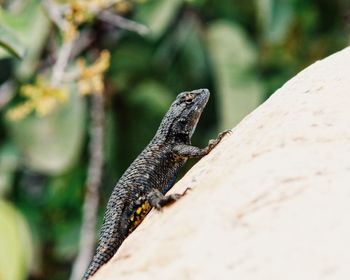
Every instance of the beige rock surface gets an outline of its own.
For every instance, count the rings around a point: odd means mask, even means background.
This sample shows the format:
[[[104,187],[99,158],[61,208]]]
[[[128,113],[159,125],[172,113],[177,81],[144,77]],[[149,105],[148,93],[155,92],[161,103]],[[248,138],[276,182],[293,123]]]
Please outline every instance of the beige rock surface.
[[[175,204],[160,213],[153,211],[139,227],[124,243],[113,259],[95,275],[94,280],[125,279],[237,279],[243,280],[334,279],[350,279],[350,47],[310,66],[288,82],[267,101],[242,121],[224,141],[211,153],[196,164],[174,188],[172,192],[180,192],[190,186],[193,190]]]

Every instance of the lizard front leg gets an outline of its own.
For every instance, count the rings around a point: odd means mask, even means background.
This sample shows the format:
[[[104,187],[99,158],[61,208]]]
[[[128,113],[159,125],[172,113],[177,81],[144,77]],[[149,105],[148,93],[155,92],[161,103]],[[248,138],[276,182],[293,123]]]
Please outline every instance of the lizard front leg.
[[[231,130],[227,130],[225,131],[220,133],[216,139],[213,139],[209,141],[208,145],[204,148],[199,148],[194,146],[183,144],[176,145],[172,150],[175,155],[182,157],[191,158],[202,157],[208,154],[215,146],[219,144],[219,142],[223,139],[225,135],[231,132]]]
[[[208,154],[224,137],[227,134],[231,132],[231,130],[227,130],[220,133],[217,138],[209,141],[208,146],[202,149],[194,146],[183,144],[176,145],[172,150],[173,154],[182,158],[188,158],[201,157]],[[162,194],[159,190],[155,189],[151,190],[149,194],[147,195],[147,199],[151,205],[158,210],[167,205],[171,204],[186,194],[187,191],[192,188],[188,188],[181,194],[176,193],[174,194],[166,195]]]

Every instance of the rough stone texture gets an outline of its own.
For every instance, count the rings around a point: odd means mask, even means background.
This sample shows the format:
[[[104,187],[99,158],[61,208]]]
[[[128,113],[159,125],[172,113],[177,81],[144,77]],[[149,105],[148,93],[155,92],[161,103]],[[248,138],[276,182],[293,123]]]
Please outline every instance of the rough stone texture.
[[[94,280],[124,279],[240,279],[248,280],[329,279],[350,279],[350,91],[350,47],[308,67],[288,82],[267,101],[242,121],[218,147],[194,166],[174,188],[172,192],[180,192],[189,186],[193,189],[182,199],[161,213],[153,211],[139,227],[124,243],[113,259],[95,275]]]

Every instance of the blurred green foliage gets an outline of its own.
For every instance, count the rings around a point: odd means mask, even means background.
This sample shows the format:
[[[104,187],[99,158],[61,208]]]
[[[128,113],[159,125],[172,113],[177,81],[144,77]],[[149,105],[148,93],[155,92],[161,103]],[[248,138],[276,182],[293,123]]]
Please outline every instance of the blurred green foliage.
[[[111,26],[99,20],[92,21],[81,27],[81,32],[88,31],[92,33],[92,42],[82,54],[89,58],[96,50],[107,49],[111,52],[111,64],[105,79],[106,86],[104,160],[100,220],[108,197],[119,176],[153,136],[162,117],[178,92],[199,88],[210,88],[212,96],[192,141],[201,147],[220,130],[232,127],[295,74],[313,62],[347,46],[349,39],[345,16],[350,12],[350,4],[341,0],[331,1],[321,0],[253,0],[249,1],[229,0],[150,0],[141,2],[133,2],[132,8],[124,16],[149,26],[150,33],[144,36]],[[20,86],[35,79],[38,72],[50,67],[54,45],[61,40],[57,28],[50,21],[40,1],[32,0],[3,1],[3,6],[0,10],[0,46],[0,103],[1,115],[0,146],[0,265],[0,280],[26,279],[28,275],[35,279],[67,279],[73,260],[77,253],[81,214],[89,155],[87,148],[91,123],[88,114],[91,104],[88,99],[79,97],[72,86],[69,102],[48,116],[40,117],[33,114],[18,122],[12,122],[6,119],[6,111],[22,101],[18,93]]]
[[[28,225],[22,214],[7,202],[0,200],[0,248],[1,246],[0,255],[0,279],[24,279],[30,266],[30,262],[33,261],[33,246]]]

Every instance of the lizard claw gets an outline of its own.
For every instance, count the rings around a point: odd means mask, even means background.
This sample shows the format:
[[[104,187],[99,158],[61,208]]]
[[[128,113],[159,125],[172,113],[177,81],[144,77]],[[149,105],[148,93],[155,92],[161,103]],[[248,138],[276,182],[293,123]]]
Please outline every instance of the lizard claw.
[[[229,129],[224,131],[220,133],[219,132],[218,138],[221,140],[223,137],[232,133],[232,131],[233,130]]]
[[[232,133],[232,131],[230,130],[226,130],[218,134],[218,136],[216,139],[212,139],[208,141],[210,142],[208,144],[209,150],[207,151],[211,151],[216,145],[220,143],[223,138],[228,134]]]
[[[192,191],[192,188],[191,187],[187,187],[182,194],[183,197],[187,192],[188,191]]]
[[[160,203],[158,201],[154,206],[154,208],[158,211],[162,212],[162,207]]]

